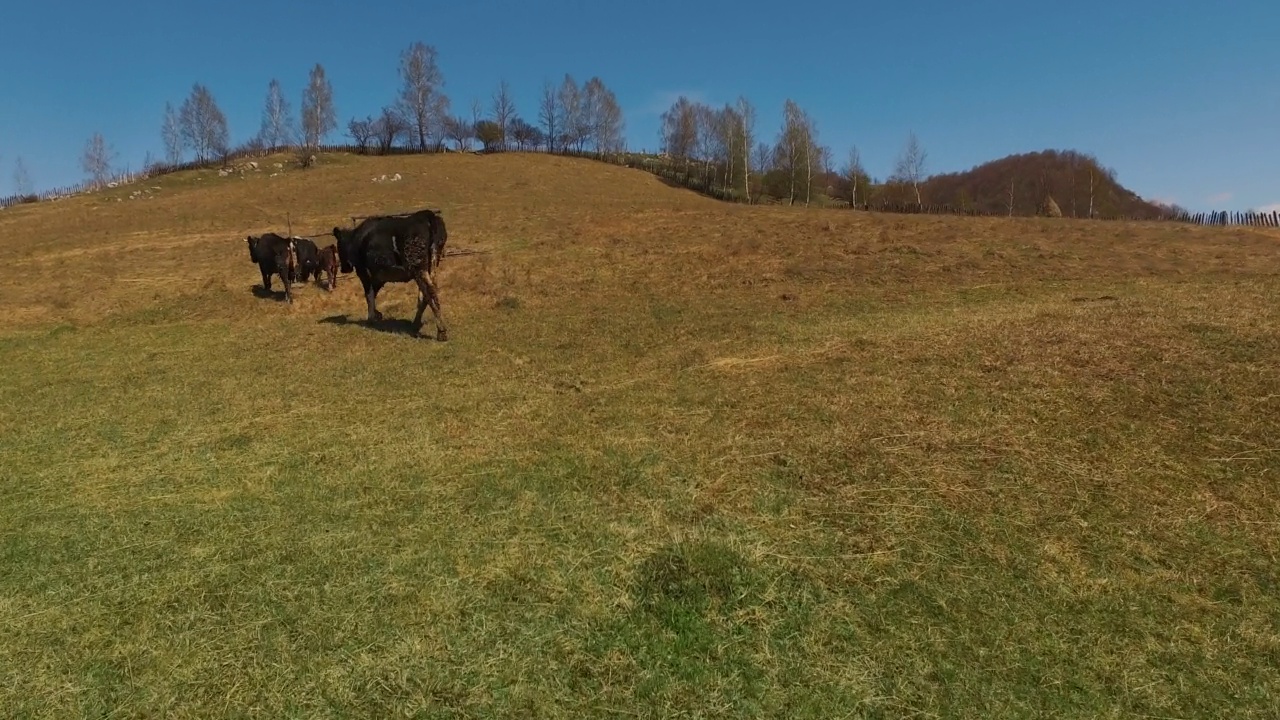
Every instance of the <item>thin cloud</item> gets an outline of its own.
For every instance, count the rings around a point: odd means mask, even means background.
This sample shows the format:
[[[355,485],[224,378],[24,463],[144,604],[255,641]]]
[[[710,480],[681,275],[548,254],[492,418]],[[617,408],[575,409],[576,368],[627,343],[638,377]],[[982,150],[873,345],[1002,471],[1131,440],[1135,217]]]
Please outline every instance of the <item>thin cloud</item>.
[[[1234,194],[1230,192],[1223,192],[1211,196],[1208,198],[1208,202],[1218,204],[1229,202],[1234,196]]]
[[[1280,202],[1278,202],[1263,206],[1257,210],[1259,211],[1257,212],[1269,214],[1272,213],[1280,212]]]

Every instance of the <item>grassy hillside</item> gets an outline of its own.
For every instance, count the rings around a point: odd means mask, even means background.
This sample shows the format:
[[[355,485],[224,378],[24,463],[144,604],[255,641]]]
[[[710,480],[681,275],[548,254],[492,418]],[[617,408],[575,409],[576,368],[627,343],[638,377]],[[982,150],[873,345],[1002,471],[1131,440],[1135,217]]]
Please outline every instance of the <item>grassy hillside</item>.
[[[1259,230],[1056,220],[905,216],[717,204],[638,172],[580,160],[514,155],[369,158],[323,156],[319,168],[219,178],[214,170],[163,177],[139,200],[130,189],[0,212],[0,489],[0,704],[8,717],[989,717],[1275,717],[1280,711],[1280,474],[1279,237]],[[357,280],[345,275],[334,293],[307,286],[292,307],[258,295],[243,236],[273,229],[311,235],[365,213],[442,207],[453,247],[486,252],[445,259],[439,278],[450,343],[364,327]],[[411,318],[415,291],[392,285],[382,304],[389,317]]]
[[[1052,197],[1065,217],[1088,218],[1092,206],[1093,217],[1151,219],[1161,218],[1165,209],[1140,197],[1119,182],[1114,172],[1104,167],[1093,157],[1070,151],[1048,150],[1009,156],[980,165],[967,171],[933,176],[924,185],[922,191],[930,203],[973,209],[998,215],[1008,215],[1011,185],[1013,192],[1013,214],[1031,216],[1043,214],[1046,198]]]

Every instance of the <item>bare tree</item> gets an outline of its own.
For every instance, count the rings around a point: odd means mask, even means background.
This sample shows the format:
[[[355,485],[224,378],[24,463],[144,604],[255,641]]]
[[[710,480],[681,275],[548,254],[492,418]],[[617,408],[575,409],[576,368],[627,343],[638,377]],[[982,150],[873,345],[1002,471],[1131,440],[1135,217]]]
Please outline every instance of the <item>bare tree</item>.
[[[336,127],[336,115],[331,86],[321,65],[317,63],[310,72],[308,85],[303,94],[301,123],[304,144],[308,149],[318,147],[324,137]]]
[[[18,157],[15,162],[13,178],[15,194],[20,197],[26,197],[34,194],[34,185],[30,173],[21,157]]]
[[[824,184],[822,189],[823,193],[830,197],[832,193],[832,189],[829,183],[829,179],[832,173],[834,160],[834,152],[829,146],[818,146],[815,155],[818,161],[817,166],[819,171],[819,175]]]
[[[559,89],[557,98],[560,114],[558,121],[560,129],[560,140],[565,146],[569,146],[578,151],[582,150],[587,138],[584,129],[585,125],[582,104],[582,91],[570,75],[566,74]]]
[[[911,185],[914,189],[917,205],[923,204],[919,186],[924,177],[926,170],[927,153],[920,145],[914,132],[910,132],[903,153],[899,156],[895,170],[896,179]]]
[[[384,107],[381,116],[374,121],[374,135],[378,143],[380,152],[384,154],[390,151],[398,139],[408,133],[409,126],[406,120],[400,115],[398,111],[390,107]]]
[[[90,178],[95,188],[100,187],[107,182],[110,176],[113,153],[100,133],[95,132],[86,144],[81,160],[82,168]]]
[[[582,150],[589,145],[599,152],[597,132],[599,128],[600,114],[600,109],[605,89],[602,82],[595,77],[583,84],[578,93],[579,101],[579,109],[577,125],[573,129],[573,133],[580,141]]]
[[[1011,178],[1010,181],[1007,201],[1008,213],[1009,217],[1013,217],[1015,196],[1014,192],[1015,188],[1015,178]]]
[[[789,191],[788,204],[794,205],[797,194],[797,186],[801,177],[811,178],[813,159],[812,124],[807,115],[794,101],[787,99],[784,104],[784,123],[780,132],[774,155],[775,166],[787,173],[789,181]],[[806,190],[806,203],[808,195]]]
[[[741,156],[738,147],[741,124],[735,108],[727,104],[720,111],[710,111],[703,114],[705,121],[703,125],[704,134],[709,135],[706,144],[714,161],[722,167],[724,171],[721,180],[722,189],[727,191],[733,183],[736,159]]]
[[[758,199],[763,192],[764,188],[765,176],[772,167],[774,156],[774,150],[766,143],[762,142],[758,142],[752,152],[752,166],[758,172],[760,180],[758,190],[756,194]]]
[[[181,128],[178,115],[170,103],[166,102],[164,118],[162,126],[162,137],[165,148],[166,161],[171,165],[175,165],[181,162],[183,147]]]
[[[621,108],[614,94],[599,77],[593,77],[583,86],[582,101],[583,131],[598,152],[607,153],[621,152],[625,147],[625,140],[623,136],[625,124]]]
[[[498,144],[503,150],[508,149],[508,134],[511,121],[515,116],[516,110],[507,81],[502,80],[492,99],[492,107],[493,119],[498,127],[500,136]]]
[[[226,154],[228,147],[228,132],[226,119],[209,90],[197,82],[193,87],[191,95],[185,100],[179,112],[179,129],[185,145],[193,150],[198,161],[204,162],[217,155]]]
[[[417,41],[401,54],[400,72],[403,83],[398,101],[400,110],[416,140],[416,147],[420,150],[427,151],[429,138],[442,133],[449,106],[449,100],[443,93],[444,77],[438,65],[438,54],[435,47]]]
[[[754,141],[754,132],[756,117],[756,111],[749,101],[745,97],[739,96],[735,107],[741,128],[738,136],[743,168],[743,193],[748,203],[752,202],[750,187],[751,171],[752,167],[751,154]]]
[[[370,116],[365,119],[361,120],[353,118],[349,122],[347,128],[347,134],[352,138],[361,154],[366,154],[370,144],[374,139],[376,135],[376,121]]]
[[[673,160],[681,161],[687,166],[690,160],[697,156],[700,137],[699,125],[700,115],[699,104],[692,102],[682,94],[661,117],[662,150]]]
[[[272,149],[280,147],[286,147],[292,144],[294,123],[291,108],[285,97],[278,79],[272,79],[269,84],[268,92],[263,113],[259,137],[264,147]]]
[[[1091,162],[1089,166],[1089,200],[1088,213],[1087,217],[1091,219],[1094,218],[1094,203],[1095,181],[1095,173],[1094,166]]]
[[[470,150],[471,141],[475,136],[476,132],[474,123],[461,116],[457,116],[446,119],[445,124],[447,138],[456,142],[458,150],[464,152]]]
[[[511,139],[515,141],[517,148],[521,151],[536,147],[540,138],[540,132],[537,127],[533,126],[520,117],[515,117],[511,122],[511,126],[509,130]]]
[[[850,182],[850,199],[851,207],[857,207],[858,203],[858,192],[860,181],[867,175],[861,161],[860,153],[857,147],[853,145],[850,149],[848,157],[842,171],[842,176]]]
[[[561,113],[558,102],[558,96],[555,88],[549,81],[544,83],[542,98],[539,105],[539,121],[544,131],[549,152],[555,152],[556,147],[557,133],[559,126],[558,122]]]
[[[1076,152],[1072,151],[1067,153],[1070,175],[1071,215],[1074,218],[1078,217],[1077,212],[1077,181],[1079,156]]]
[[[818,145],[817,140],[818,132],[813,118],[806,113],[803,117],[805,174],[805,205],[809,206],[811,202],[812,187],[815,171],[820,174],[824,172],[828,160],[829,150]]]

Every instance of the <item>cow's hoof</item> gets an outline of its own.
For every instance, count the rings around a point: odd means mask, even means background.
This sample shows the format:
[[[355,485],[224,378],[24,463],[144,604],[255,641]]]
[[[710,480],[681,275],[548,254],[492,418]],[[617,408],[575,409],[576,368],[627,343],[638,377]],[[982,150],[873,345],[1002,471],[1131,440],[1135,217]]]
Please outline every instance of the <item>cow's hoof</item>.
[[[448,341],[448,337],[447,330],[443,329],[439,329],[437,333],[436,340],[442,342]]]

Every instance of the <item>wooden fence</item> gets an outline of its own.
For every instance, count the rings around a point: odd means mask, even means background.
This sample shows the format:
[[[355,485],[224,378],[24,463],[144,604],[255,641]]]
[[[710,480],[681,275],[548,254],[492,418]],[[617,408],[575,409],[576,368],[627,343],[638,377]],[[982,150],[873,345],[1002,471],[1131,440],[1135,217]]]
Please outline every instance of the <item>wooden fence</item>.
[[[1198,225],[1231,225],[1261,227],[1280,227],[1280,212],[1263,213],[1251,212],[1224,212],[1196,213],[1183,213],[1163,219]]]

